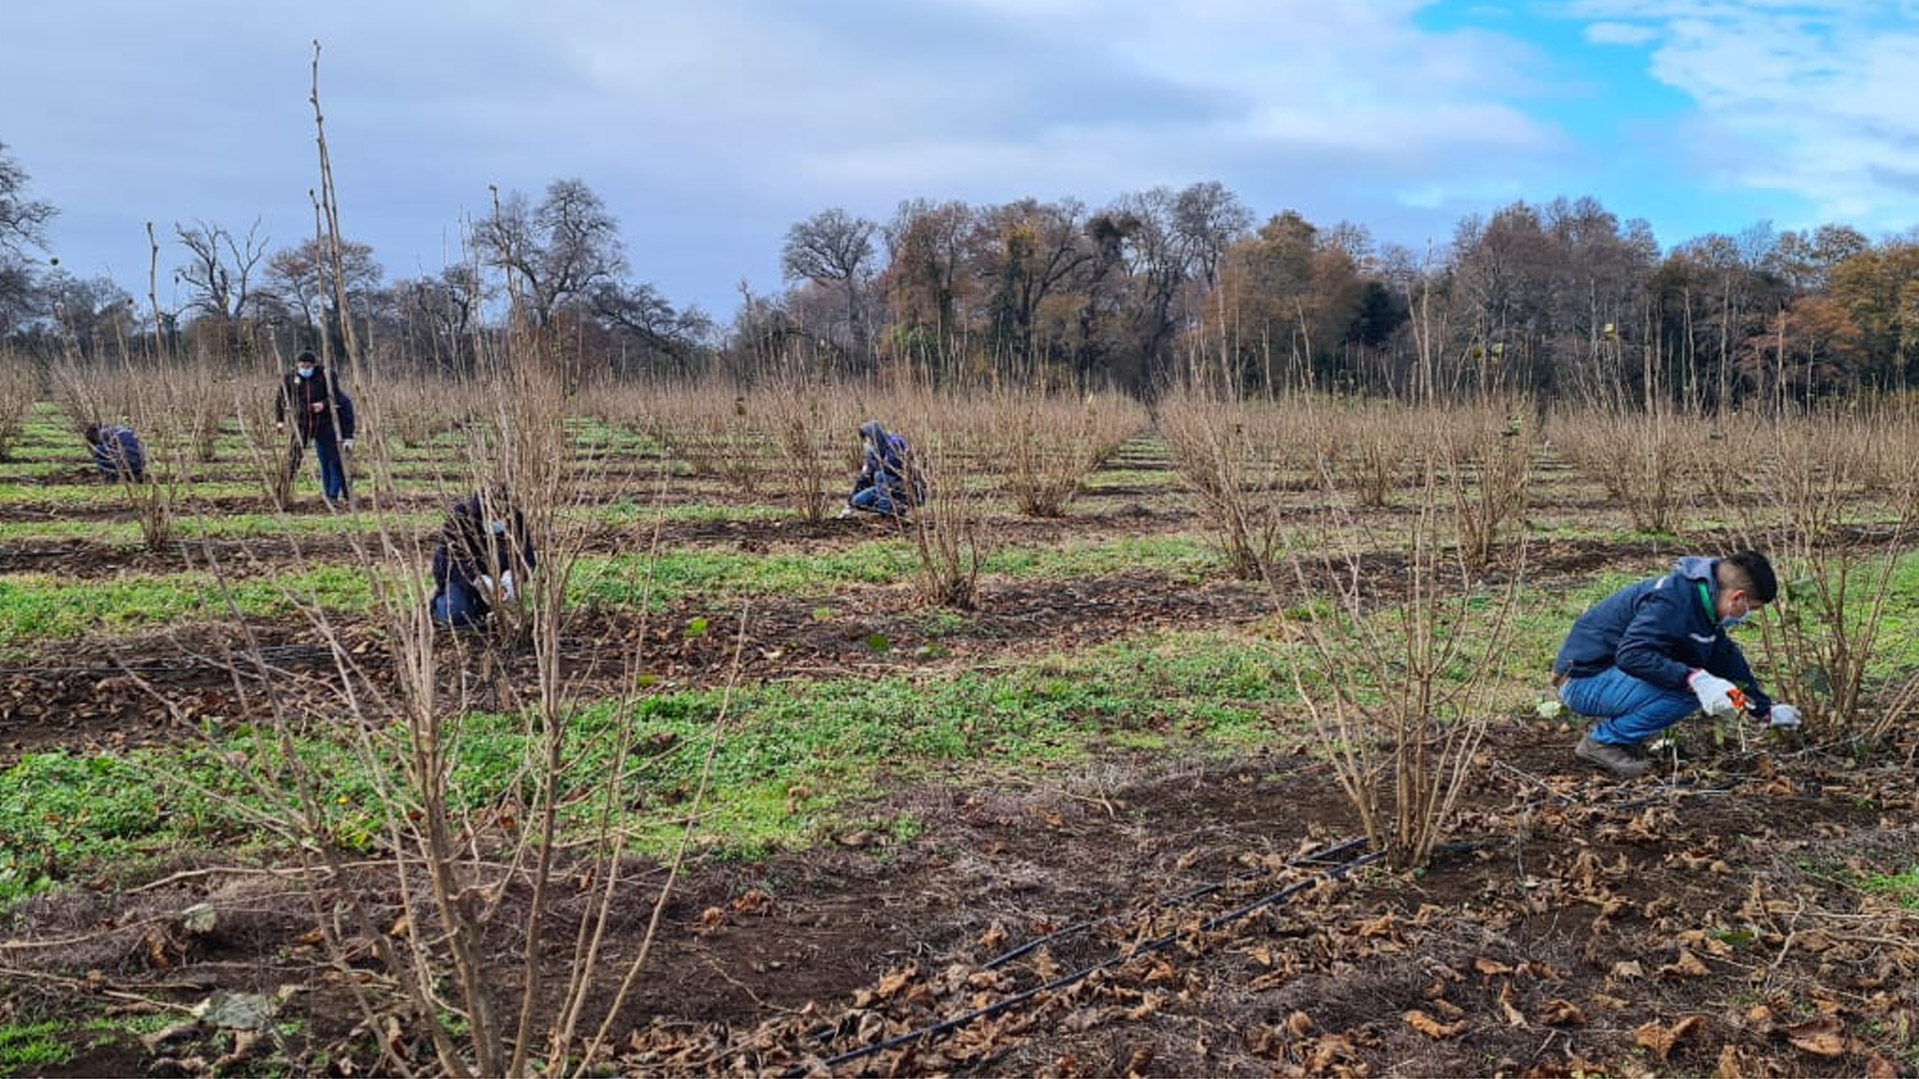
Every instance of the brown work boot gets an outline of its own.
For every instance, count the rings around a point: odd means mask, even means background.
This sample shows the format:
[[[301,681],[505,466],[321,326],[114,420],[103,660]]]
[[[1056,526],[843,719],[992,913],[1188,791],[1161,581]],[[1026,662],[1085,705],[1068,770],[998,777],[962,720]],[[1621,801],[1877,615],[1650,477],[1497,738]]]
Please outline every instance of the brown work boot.
[[[1574,756],[1603,770],[1619,779],[1634,779],[1645,775],[1652,767],[1651,762],[1633,751],[1636,747],[1595,742],[1589,732],[1575,748]]]

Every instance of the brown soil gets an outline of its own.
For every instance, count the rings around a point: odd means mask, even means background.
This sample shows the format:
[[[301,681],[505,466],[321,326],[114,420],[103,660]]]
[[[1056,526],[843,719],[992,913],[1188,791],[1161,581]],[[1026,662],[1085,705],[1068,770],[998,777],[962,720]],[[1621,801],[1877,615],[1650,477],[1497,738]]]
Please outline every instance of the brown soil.
[[[1455,828],[1428,868],[1413,874],[1358,860],[1362,827],[1324,764],[1284,745],[1232,756],[1118,754],[1093,764],[996,777],[975,766],[939,781],[883,781],[830,844],[757,862],[695,861],[666,894],[643,973],[614,1023],[603,1067],[630,1074],[1332,1075],[1893,1075],[1919,1067],[1919,917],[1855,884],[1912,867],[1919,795],[1909,766],[1861,765],[1789,746],[1713,749],[1702,731],[1689,732],[1695,754],[1635,783],[1616,784],[1575,765],[1572,732],[1556,724],[1504,716],[1482,749]],[[369,975],[331,965],[291,878],[204,850],[129,882],[106,875],[27,903],[0,932],[0,1020],[178,1010],[167,1037],[106,1034],[55,1074],[238,1074],[271,1067],[356,1075],[383,1068],[349,990]],[[986,581],[977,611],[930,620],[902,587],[738,604],[688,603],[652,616],[582,610],[564,630],[566,674],[591,688],[633,684],[625,659],[639,653],[662,688],[725,680],[744,618],[747,680],[986,668],[1012,658],[1068,651],[1143,630],[1258,625],[1274,608],[1261,588],[1139,571],[1065,582]],[[245,717],[265,680],[322,694],[337,674],[307,625],[290,618],[58,643],[0,671],[0,765],[36,749],[180,741],[206,715]],[[1124,501],[1096,503],[1061,521],[1007,522],[1008,542],[1037,546],[1191,526],[1183,511]],[[1535,588],[1574,588],[1600,572],[1645,570],[1674,554],[1652,543],[1537,542],[1525,570]],[[871,522],[673,525],[669,544],[809,551],[871,538]],[[610,932],[600,1009],[644,940],[667,870],[634,860]],[[9,549],[0,572],[153,572],[159,557],[72,544]],[[252,1041],[186,1014],[218,991],[271,993],[290,985],[277,1028]],[[509,887],[488,946],[508,987],[527,896]],[[344,881],[381,911],[398,910],[391,868],[351,866]],[[355,662],[378,671],[388,644],[370,627],[346,627],[343,640]],[[560,904],[548,977],[560,977],[578,908]],[[251,573],[291,567],[292,548],[246,545]],[[1400,570],[1384,557],[1366,566],[1376,591],[1391,594]],[[394,1051],[431,1063],[415,1031],[389,1030]],[[212,928],[184,929],[181,913],[203,902],[218,912]],[[447,665],[484,662],[470,644],[444,640]],[[271,669],[240,661],[244,629]],[[509,659],[502,684],[524,684],[527,659]],[[894,838],[885,821],[920,821],[912,839]]]

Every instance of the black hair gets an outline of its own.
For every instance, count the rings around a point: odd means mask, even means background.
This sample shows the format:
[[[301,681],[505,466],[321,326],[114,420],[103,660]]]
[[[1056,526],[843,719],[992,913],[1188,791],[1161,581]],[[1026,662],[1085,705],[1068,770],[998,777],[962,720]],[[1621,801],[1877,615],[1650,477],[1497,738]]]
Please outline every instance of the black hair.
[[[1759,604],[1770,604],[1776,599],[1778,591],[1777,578],[1768,558],[1762,553],[1754,550],[1745,550],[1723,558],[1720,563],[1742,577],[1745,586]],[[1736,585],[1741,582],[1728,582]]]
[[[83,436],[90,445],[101,445],[103,441],[101,426],[97,423],[91,423],[84,429]]]
[[[295,359],[295,364],[305,363],[310,364],[317,364],[316,356],[312,350],[308,349],[300,351]]]

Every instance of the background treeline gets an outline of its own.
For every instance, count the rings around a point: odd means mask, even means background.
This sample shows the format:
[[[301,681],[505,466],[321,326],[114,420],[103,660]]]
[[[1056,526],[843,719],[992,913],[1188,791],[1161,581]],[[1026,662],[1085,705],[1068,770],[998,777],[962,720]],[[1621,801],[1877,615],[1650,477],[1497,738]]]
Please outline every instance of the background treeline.
[[[1375,242],[1363,224],[1313,222],[1289,209],[1263,221],[1231,191],[1213,182],[1127,194],[1104,207],[1029,199],[997,205],[907,200],[884,222],[829,208],[791,226],[782,239],[783,292],[742,295],[730,323],[670,301],[652,284],[634,280],[614,214],[583,180],[555,180],[539,198],[504,192],[467,231],[464,261],[427,276],[389,281],[370,246],[347,242],[335,261],[314,237],[279,248],[255,224],[177,223],[154,244],[154,285],[138,300],[108,278],[82,279],[31,258],[56,207],[27,196],[28,174],[0,151],[0,341],[35,356],[182,355],[242,361],[318,345],[336,352],[349,318],[365,359],[388,371],[469,372],[494,336],[532,326],[578,384],[602,378],[717,374],[745,380],[799,357],[823,375],[867,377],[907,369],[941,383],[1011,378],[1046,385],[1105,386],[1148,396],[1170,381],[1199,378],[1254,391],[1320,390],[1433,401],[1518,391],[1546,400],[1769,410],[1867,391],[1903,391],[1919,373],[1919,233],[1874,239],[1843,223],[1795,233],[1757,224],[1736,236],[1709,234],[1661,251],[1645,221],[1621,221],[1593,198],[1513,205],[1461,220],[1446,241],[1421,252]]]

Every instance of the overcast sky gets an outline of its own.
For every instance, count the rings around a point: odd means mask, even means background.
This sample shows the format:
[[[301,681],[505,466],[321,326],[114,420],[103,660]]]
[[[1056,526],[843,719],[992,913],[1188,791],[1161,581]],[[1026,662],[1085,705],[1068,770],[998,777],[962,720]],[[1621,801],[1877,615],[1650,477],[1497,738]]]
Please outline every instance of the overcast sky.
[[[1663,246],[1768,220],[1782,229],[1845,221],[1876,237],[1919,222],[1919,0],[1439,0],[394,0],[285,4],[245,0],[14,0],[0,19],[0,142],[32,179],[31,194],[59,208],[49,245],[70,273],[109,276],[144,298],[148,263],[145,224],[212,222],[243,233],[257,218],[277,249],[310,236],[317,169],[309,94],[311,41],[321,41],[321,92],[345,233],[372,245],[390,280],[434,272],[459,258],[463,222],[488,211],[489,184],[537,197],[554,178],[582,178],[621,221],[635,280],[652,282],[670,301],[730,317],[743,279],[758,294],[778,291],[780,242],[791,224],[833,206],[884,222],[903,199],[1078,199],[1095,209],[1128,192],[1218,179],[1263,219],[1290,207],[1320,225],[1348,219],[1415,249],[1446,239],[1459,217],[1512,203],[1591,194],[1623,218],[1647,218]],[[180,251],[168,243],[161,256],[163,304]]]

